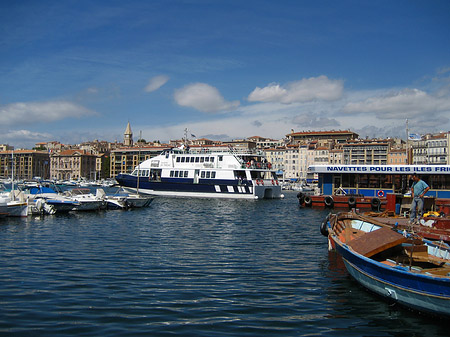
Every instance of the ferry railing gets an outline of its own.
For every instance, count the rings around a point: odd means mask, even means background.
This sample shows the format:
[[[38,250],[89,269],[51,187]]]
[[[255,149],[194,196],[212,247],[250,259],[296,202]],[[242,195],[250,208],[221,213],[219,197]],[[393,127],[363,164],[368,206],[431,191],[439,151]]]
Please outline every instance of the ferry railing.
[[[250,169],[267,170],[271,170],[272,168],[272,167],[271,163],[263,162],[255,162],[253,163],[243,163],[241,166],[242,169],[246,169],[244,168]]]

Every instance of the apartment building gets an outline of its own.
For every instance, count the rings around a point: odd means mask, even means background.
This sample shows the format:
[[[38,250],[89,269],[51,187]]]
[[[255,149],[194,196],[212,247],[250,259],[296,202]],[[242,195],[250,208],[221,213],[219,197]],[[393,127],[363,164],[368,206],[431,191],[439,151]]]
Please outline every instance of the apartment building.
[[[284,161],[284,179],[289,180],[296,180],[300,178],[299,163],[299,146],[297,145],[287,145],[285,150]]]
[[[344,164],[357,165],[386,165],[388,161],[387,157],[391,145],[393,141],[390,139],[385,139],[383,140],[357,140],[349,141],[344,144],[342,144]]]
[[[256,143],[256,147],[260,149],[267,149],[280,147],[285,145],[283,140],[276,140],[274,139],[257,136],[251,136],[253,137],[248,137],[247,140],[252,141]]]
[[[286,151],[284,147],[280,147],[278,148],[268,148],[263,150],[265,155],[268,162],[272,164],[272,168],[277,171],[276,172],[279,177],[282,177],[285,169],[285,164],[284,160],[285,156],[285,151]]]
[[[342,148],[336,148],[329,150],[329,152],[328,163],[331,164],[336,165],[340,165],[344,163],[344,152]]]
[[[358,134],[348,130],[344,131],[339,130],[339,131],[332,130],[330,131],[310,131],[294,132],[294,130],[291,130],[291,133],[286,135],[287,139],[290,144],[295,144],[318,140],[322,140],[331,141],[335,143],[344,143],[349,140],[353,140],[358,138]]]
[[[387,156],[387,159],[388,165],[406,165],[407,163],[407,153],[406,149],[392,149],[388,152]]]
[[[431,134],[423,136],[421,140],[418,140],[410,142],[411,149],[412,155],[412,163],[418,165],[422,164],[423,165],[449,165],[450,163],[449,153],[450,149],[450,132],[445,132],[447,133]]]
[[[48,179],[50,172],[49,155],[47,151],[29,150],[16,150],[12,151],[0,151],[0,176],[5,177],[10,177],[14,176],[15,179],[31,179],[35,177],[39,177],[43,179]]]

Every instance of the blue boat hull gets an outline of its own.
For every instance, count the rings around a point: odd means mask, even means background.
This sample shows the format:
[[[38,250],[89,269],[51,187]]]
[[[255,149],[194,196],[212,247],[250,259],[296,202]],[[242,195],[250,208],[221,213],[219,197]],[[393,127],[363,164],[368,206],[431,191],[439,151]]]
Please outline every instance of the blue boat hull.
[[[331,236],[335,244],[337,252],[342,256],[345,266],[352,277],[362,285],[368,289],[384,297],[389,300],[419,311],[425,312],[441,316],[450,316],[450,279],[446,278],[410,272],[407,267],[396,266],[392,267],[365,257],[352,251],[345,245],[340,242],[335,236]]]
[[[196,182],[188,178],[164,178],[159,181],[151,181],[145,177],[139,178],[139,193],[143,194],[165,196],[181,196],[204,197],[227,198],[257,199],[262,198],[282,198],[281,187],[275,182],[264,186],[261,182],[258,186],[253,186],[253,182],[246,180],[242,181],[236,180],[200,179]],[[126,190],[135,192],[137,184],[137,177],[127,174],[119,174],[115,179]]]

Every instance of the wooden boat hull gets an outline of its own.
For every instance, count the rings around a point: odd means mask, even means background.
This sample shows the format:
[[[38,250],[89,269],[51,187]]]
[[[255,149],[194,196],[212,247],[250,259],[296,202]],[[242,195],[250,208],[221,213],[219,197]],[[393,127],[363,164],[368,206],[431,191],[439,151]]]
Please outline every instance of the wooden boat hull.
[[[334,248],[341,256],[348,272],[356,281],[369,290],[381,296],[390,302],[399,304],[415,310],[441,316],[450,317],[450,247],[444,243],[437,243],[422,239],[416,236],[404,236],[389,226],[352,213],[343,213],[329,216],[328,226],[330,247]],[[322,235],[326,231],[321,224]]]
[[[337,251],[342,257],[347,270],[352,277],[364,287],[388,300],[419,311],[423,311],[434,314],[450,316],[450,280],[424,275],[411,273],[400,268],[393,268],[353,253],[346,247],[335,241],[335,246]]]

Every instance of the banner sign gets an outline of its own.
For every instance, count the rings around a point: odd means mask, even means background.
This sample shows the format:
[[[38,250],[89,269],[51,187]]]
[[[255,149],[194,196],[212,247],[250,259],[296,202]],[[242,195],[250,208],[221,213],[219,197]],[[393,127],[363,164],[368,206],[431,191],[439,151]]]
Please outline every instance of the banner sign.
[[[345,173],[368,174],[411,174],[415,173],[420,174],[450,174],[450,165],[310,165],[307,172],[314,173]]]

